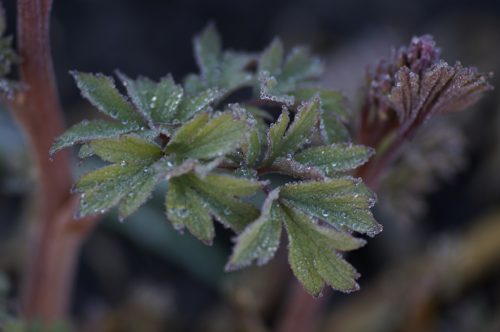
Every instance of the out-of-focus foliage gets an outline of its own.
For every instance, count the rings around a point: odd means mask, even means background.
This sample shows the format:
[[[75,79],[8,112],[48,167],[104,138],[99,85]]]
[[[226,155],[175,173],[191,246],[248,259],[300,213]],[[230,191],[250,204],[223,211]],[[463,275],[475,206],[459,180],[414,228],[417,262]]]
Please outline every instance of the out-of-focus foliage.
[[[409,223],[422,216],[426,211],[425,195],[437,189],[439,185],[449,180],[456,172],[461,170],[465,163],[464,157],[465,151],[465,140],[461,131],[454,123],[445,120],[434,122],[427,126],[405,147],[401,156],[382,180],[378,193],[379,199],[378,209],[385,215],[403,223]]]
[[[19,58],[12,46],[13,41],[12,36],[5,36],[6,28],[6,20],[3,8],[0,3],[0,93],[4,96],[10,99],[14,96],[15,91],[20,88],[19,83],[6,77],[12,72],[14,66],[19,63]]]

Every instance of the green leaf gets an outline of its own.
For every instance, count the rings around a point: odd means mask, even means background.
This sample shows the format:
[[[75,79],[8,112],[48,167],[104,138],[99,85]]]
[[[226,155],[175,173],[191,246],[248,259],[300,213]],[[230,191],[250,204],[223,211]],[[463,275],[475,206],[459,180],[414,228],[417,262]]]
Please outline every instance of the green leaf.
[[[135,80],[131,79],[124,74],[119,72],[118,75],[121,79],[126,87],[128,94],[137,108],[150,123],[150,127],[154,128],[154,124],[161,123],[169,123],[173,122],[176,111],[184,95],[181,85],[176,85],[171,75],[164,77],[157,83],[147,78],[141,77]]]
[[[319,96],[321,100],[321,105],[324,113],[331,113],[335,114],[339,117],[344,121],[348,120],[349,116],[349,113],[345,104],[345,99],[342,94],[336,91],[328,90],[320,88],[308,87],[310,88],[301,88],[289,93],[294,96],[298,102],[307,101],[315,97],[315,96]]]
[[[261,98],[283,103],[290,106],[295,103],[295,97],[293,92],[305,83],[307,83],[319,76],[322,71],[322,65],[318,58],[311,56],[309,52],[306,48],[300,47],[293,49],[291,53],[283,61],[283,44],[276,38],[267,49],[260,55],[258,66],[258,75],[260,83],[260,90]],[[310,96],[309,99],[314,96]]]
[[[169,183],[169,187],[166,199],[166,205],[167,217],[172,223],[175,229],[182,230],[185,226],[189,232],[199,239],[208,244],[212,243],[215,233],[211,215],[207,205],[190,186],[188,181],[182,177],[172,179]]]
[[[211,80],[215,74],[216,75],[219,68],[219,62],[222,56],[222,42],[214,24],[209,24],[202,32],[199,36],[195,37],[194,42],[195,57],[203,77],[208,80]]]
[[[259,59],[258,68],[258,72],[267,71],[271,75],[276,75],[280,74],[284,56],[284,49],[282,41],[278,38],[275,38],[268,47],[264,50]]]
[[[93,152],[104,160],[115,164],[110,165],[89,173],[81,177],[75,186],[75,191],[81,192],[80,206],[77,216],[82,217],[92,214],[102,213],[119,204],[119,218],[123,219],[132,213],[148,199],[154,187],[159,180],[161,167],[154,165],[163,162],[161,158],[163,154],[160,148],[153,143],[146,141],[134,136],[124,136],[117,138],[91,141],[90,147]]]
[[[234,90],[248,84],[252,81],[253,75],[245,69],[253,59],[253,56],[243,53],[238,53],[229,51],[225,51],[223,57],[221,64],[219,83],[213,85],[217,85],[228,90]]]
[[[206,109],[213,103],[223,96],[224,91],[217,88],[210,88],[202,91],[195,95],[191,96],[186,96],[182,101],[173,117],[173,121],[178,123],[183,122],[189,119],[196,114]]]
[[[281,220],[277,214],[279,209],[274,203],[279,195],[279,189],[274,189],[267,197],[263,205],[260,217],[248,226],[245,229],[237,238],[233,252],[226,267],[226,271],[235,270],[250,265],[253,260],[257,260],[258,265],[266,264],[274,255],[279,245],[282,227]]]
[[[304,150],[295,155],[294,159],[304,165],[313,166],[323,171],[326,176],[333,176],[338,172],[342,172],[354,169],[360,166],[368,161],[370,157],[374,154],[374,150],[368,147],[357,145],[353,145],[349,143],[341,143],[332,145],[312,147]]]
[[[356,281],[359,276],[355,269],[339,255],[339,250],[343,251],[354,250],[364,245],[365,241],[361,239],[357,239],[346,233],[340,232],[330,228],[320,226],[313,222],[313,220],[305,214],[297,210],[282,205],[283,216],[288,235],[289,243],[289,261],[292,269],[295,275],[303,285],[308,292],[315,296],[320,295],[323,288],[326,284],[339,291],[348,292],[354,291],[360,289]]]
[[[195,159],[209,159],[222,156],[234,150],[242,144],[243,140],[246,136],[246,125],[241,121],[233,118],[233,115],[229,113],[223,113],[211,119],[207,113],[202,113],[181,127],[170,141],[166,149],[166,153],[175,153],[178,159],[184,159],[190,158]]]
[[[323,67],[321,62],[318,57],[313,57],[308,49],[304,47],[295,47],[286,59],[281,74],[278,79],[280,79],[286,82],[298,82],[317,77],[323,72]]]
[[[90,157],[94,155],[95,154],[90,145],[91,144],[83,144],[80,148],[78,152],[78,158],[82,159]]]
[[[145,167],[142,165],[133,165],[124,167],[118,164],[114,164],[102,168],[81,177],[78,181],[75,187],[75,191],[81,192],[80,201],[80,207],[76,217],[80,218],[89,215],[103,213],[115,206],[130,193],[133,193],[135,188],[145,181],[147,181],[152,174],[149,172],[144,172]]]
[[[119,92],[116,88],[113,79],[110,77],[100,74],[81,73],[76,71],[71,72],[77,84],[77,85],[81,92],[83,97],[89,100],[98,110],[111,117],[120,121],[124,124],[134,123],[137,124],[143,124],[144,120],[139,113],[137,113],[131,104]]]
[[[288,106],[292,106],[295,102],[295,97],[286,92],[293,90],[294,86],[289,88],[289,85],[282,84],[276,77],[271,75],[267,71],[263,71],[259,73],[260,91],[260,98],[266,100],[270,100],[275,102],[282,103]]]
[[[328,144],[350,141],[350,134],[345,124],[349,119],[349,114],[345,99],[342,94],[336,91],[327,90],[319,88],[301,88],[289,93],[296,98],[296,102],[309,100],[315,96],[319,96],[321,100],[322,110],[320,117],[320,130],[323,141]]]
[[[288,204],[310,215],[325,221],[331,225],[340,229],[346,229],[373,236],[382,231],[382,226],[376,222],[370,210],[376,200],[374,194],[368,190],[364,184],[356,179],[347,177],[345,178],[329,179],[322,182],[313,181],[288,184],[282,187],[280,194],[281,199]]]
[[[325,144],[330,144],[349,141],[351,140],[351,136],[347,128],[338,115],[330,111],[323,111],[320,118],[320,131],[322,139]]]
[[[78,143],[83,143],[91,140],[115,137],[118,137],[123,134],[139,129],[139,127],[99,120],[91,120],[93,121],[84,120],[68,129],[60,136],[56,139],[49,152],[51,156],[63,148],[70,147]]]
[[[236,118],[246,123],[248,128],[246,129],[248,133],[247,139],[241,146],[241,154],[240,151],[230,156],[232,161],[245,167],[254,166],[260,161],[267,130],[267,126],[261,119],[256,119],[253,113],[249,112],[247,106],[242,107],[238,104],[229,104],[227,110],[232,112]]]
[[[259,182],[241,178],[237,178],[221,175],[212,174],[202,179],[196,176],[190,176],[191,184],[209,206],[213,215],[221,222],[238,232],[242,230],[246,225],[257,218],[259,214],[258,210],[254,206],[239,199],[239,197],[246,197],[254,194],[260,186]]]
[[[226,93],[239,88],[248,83],[253,79],[252,75],[246,68],[253,59],[253,56],[247,54],[228,51],[223,52],[220,37],[216,30],[214,25],[210,23],[194,41],[195,57],[201,72],[201,77],[194,75],[188,76],[186,80],[186,90],[193,92],[198,92],[206,88],[214,87],[226,90]]]
[[[283,137],[290,122],[289,112],[287,110],[283,110],[276,123],[272,124],[269,129],[267,137],[268,143],[268,148],[267,155],[266,159],[271,163],[279,155]]]
[[[242,197],[247,197],[253,195],[261,186],[260,182],[223,175],[210,174],[203,178],[193,173],[189,173],[175,178],[171,180],[175,183],[174,187],[170,188],[167,197],[167,216],[173,216],[175,222],[179,228],[185,225],[193,234],[207,242],[211,241],[210,232],[206,222],[206,213],[202,211],[208,211],[219,221],[226,226],[231,228],[237,232],[241,231],[246,225],[257,218],[259,213],[257,209],[252,205],[241,200]],[[195,200],[189,203],[188,200]],[[192,204],[191,208],[188,204]],[[194,209],[192,212],[190,208]],[[186,207],[181,209],[182,206]]]
[[[160,179],[158,175],[153,168],[149,169],[143,167],[140,180],[136,182],[134,188],[134,184],[132,184],[132,191],[129,191],[127,195],[122,199],[118,209],[119,220],[123,221],[127,217],[133,213],[150,198],[155,187],[157,183]],[[148,170],[146,174],[144,174],[145,170]]]
[[[249,136],[248,143],[242,146],[242,151],[245,156],[245,160],[248,166],[253,166],[257,164],[260,158],[261,154],[261,150],[264,139],[264,134],[263,136],[258,128],[252,128]]]
[[[266,159],[268,164],[272,163],[277,157],[289,157],[287,156],[294,153],[298,150],[305,144],[307,144],[315,125],[317,122],[320,112],[320,102],[318,98],[301,106],[298,111],[293,122],[283,136],[284,131],[289,121],[288,113],[284,111],[278,120],[276,124],[272,125],[269,131],[268,135],[269,151]]]
[[[146,165],[154,162],[161,158],[163,154],[159,146],[155,144],[135,136],[129,136],[123,136],[119,138],[105,139],[92,141],[90,145],[95,154],[99,156],[103,160],[114,163],[118,163],[124,166],[129,164],[138,165]]]

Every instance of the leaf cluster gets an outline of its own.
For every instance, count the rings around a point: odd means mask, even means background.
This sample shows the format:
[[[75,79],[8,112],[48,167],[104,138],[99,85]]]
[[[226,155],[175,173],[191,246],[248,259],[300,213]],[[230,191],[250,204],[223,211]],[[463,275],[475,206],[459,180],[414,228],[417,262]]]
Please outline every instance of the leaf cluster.
[[[119,219],[124,219],[135,211],[148,199],[159,182],[168,182],[165,204],[167,218],[178,231],[186,230],[205,243],[211,244],[215,235],[213,219],[237,233],[234,250],[227,265],[228,270],[244,267],[255,261],[263,265],[273,257],[280,243],[282,230],[286,230],[290,265],[296,276],[311,294],[319,295],[325,284],[344,292],[356,290],[358,273],[343,257],[341,253],[361,247],[366,241],[355,237],[355,233],[373,236],[382,230],[369,211],[375,202],[375,195],[359,180],[348,173],[366,162],[373,154],[373,149],[351,143],[346,125],[349,115],[338,92],[317,88],[317,78],[321,73],[321,62],[305,48],[299,47],[286,54],[282,42],[277,38],[263,52],[254,54],[223,50],[220,38],[212,24],[194,39],[195,58],[200,68],[199,73],[188,75],[180,85],[169,75],[155,81],[142,77],[134,79],[120,72],[116,73],[122,87],[117,87],[112,77],[99,74],[71,72],[82,96],[106,116],[107,120],[86,120],[73,126],[54,142],[51,153],[78,144],[80,158],[96,156],[108,164],[82,176],[73,187],[81,196],[77,217],[102,213],[118,206]],[[254,91],[253,96],[236,104],[227,103],[227,98],[244,87]],[[270,181],[269,173],[279,173],[284,182]],[[275,121],[272,116],[277,110],[281,113]],[[259,205],[258,195],[266,197]]]

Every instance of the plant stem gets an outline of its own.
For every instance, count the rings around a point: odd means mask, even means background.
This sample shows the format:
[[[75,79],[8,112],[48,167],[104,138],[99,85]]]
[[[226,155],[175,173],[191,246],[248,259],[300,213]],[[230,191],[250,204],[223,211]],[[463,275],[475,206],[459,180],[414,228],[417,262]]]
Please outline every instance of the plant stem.
[[[314,298],[308,293],[304,289],[298,281],[294,279],[289,291],[290,295],[290,298],[285,307],[282,318],[278,323],[276,331],[281,332],[306,332],[314,331],[318,315],[324,302],[325,297],[318,298]]]
[[[28,88],[24,91],[18,92],[10,104],[10,109],[26,135],[33,151],[38,179],[37,207],[38,212],[27,242],[29,244],[27,264],[22,293],[22,308],[24,316],[29,319],[40,317],[47,323],[63,318],[67,311],[75,261],[80,244],[95,223],[95,218],[73,222],[73,214],[77,201],[68,195],[72,182],[69,152],[62,152],[51,162],[48,157],[48,151],[55,137],[63,132],[64,126],[63,115],[59,101],[50,52],[49,23],[52,0],[18,0],[18,50],[21,58],[20,73],[21,80]]]

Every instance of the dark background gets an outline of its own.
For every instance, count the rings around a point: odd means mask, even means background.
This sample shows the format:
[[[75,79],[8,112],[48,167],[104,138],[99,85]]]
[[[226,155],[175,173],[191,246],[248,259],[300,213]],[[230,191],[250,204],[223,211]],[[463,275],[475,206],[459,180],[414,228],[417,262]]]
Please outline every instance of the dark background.
[[[366,66],[389,54],[392,47],[407,44],[412,36],[431,33],[442,48],[444,58],[452,63],[459,59],[466,65],[474,65],[484,72],[500,72],[500,1],[368,1],[251,1],[55,0],[52,18],[52,49],[59,88],[68,123],[95,116],[95,111],[81,98],[68,72],[73,69],[110,74],[119,69],[132,76],[143,75],[156,79],[170,72],[177,81],[197,69],[192,54],[192,37],[212,20],[220,31],[225,47],[253,52],[261,50],[278,34],[289,48],[296,44],[306,44],[323,58],[327,66],[324,85],[344,91],[355,111],[359,101]],[[500,200],[500,167],[498,96],[496,92],[490,94],[467,116],[457,120],[467,140],[466,165],[448,181],[439,181],[425,197],[428,208],[418,218],[404,223],[379,211],[379,220],[386,230],[349,258],[363,275],[360,281],[362,291],[353,295],[329,294],[323,329],[329,332],[328,317],[332,317],[339,331],[500,331],[500,292],[499,249],[486,258],[471,256],[474,273],[456,268],[446,250],[472,249],[478,238],[470,237],[484,215],[500,222],[497,210]],[[73,311],[76,327],[85,331],[258,331],[263,325],[272,328],[286,301],[286,284],[291,277],[283,262],[284,251],[266,267],[241,273],[223,274],[223,266],[230,251],[230,234],[218,227],[216,244],[210,249],[189,236],[176,234],[164,218],[161,194],[122,225],[113,214],[108,216],[88,240],[82,253],[76,281]],[[32,171],[27,150],[21,134],[3,109],[0,113],[0,235],[0,267],[12,284],[10,295],[14,307],[21,273],[24,221],[30,213],[29,199],[32,195]],[[10,34],[15,32],[15,2],[5,1]],[[369,330],[354,323],[368,321]],[[405,310],[399,311],[398,301],[404,302]],[[393,294],[412,298],[404,301]]]

